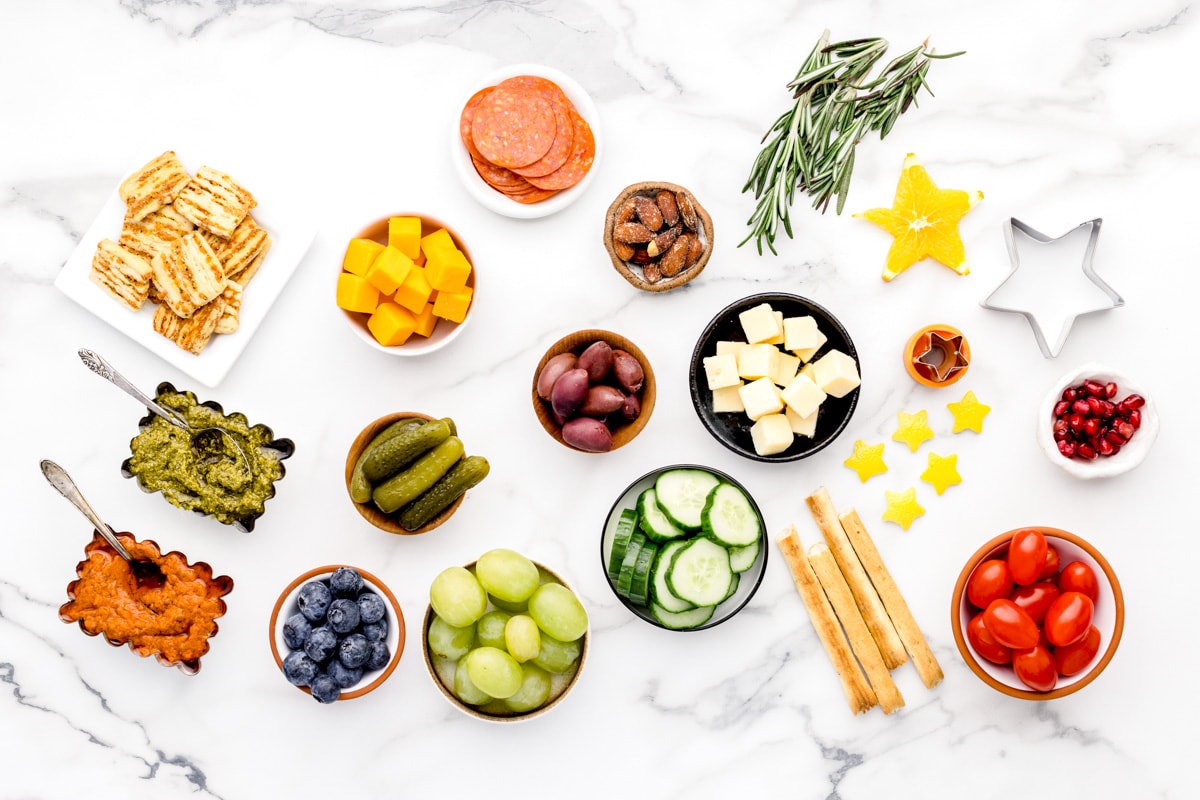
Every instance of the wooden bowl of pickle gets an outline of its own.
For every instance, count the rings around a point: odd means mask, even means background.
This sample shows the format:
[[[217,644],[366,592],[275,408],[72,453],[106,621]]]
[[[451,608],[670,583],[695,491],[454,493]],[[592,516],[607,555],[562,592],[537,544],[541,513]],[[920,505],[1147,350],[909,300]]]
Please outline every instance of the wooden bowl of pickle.
[[[616,271],[632,285],[645,291],[663,292],[685,284],[697,276],[708,262],[714,242],[713,222],[709,214],[685,187],[662,181],[645,181],[628,186],[618,194],[607,211],[604,230],[604,244]]]

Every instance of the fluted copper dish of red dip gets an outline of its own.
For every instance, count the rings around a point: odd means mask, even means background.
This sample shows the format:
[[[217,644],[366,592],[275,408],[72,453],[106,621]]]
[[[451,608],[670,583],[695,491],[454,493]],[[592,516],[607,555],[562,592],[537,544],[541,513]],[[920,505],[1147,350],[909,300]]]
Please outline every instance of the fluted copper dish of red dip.
[[[164,575],[161,585],[139,584],[128,563],[97,532],[85,549],[86,558],[76,566],[77,578],[67,586],[69,601],[60,607],[59,616],[66,623],[77,622],[85,633],[92,636],[101,635],[113,646],[126,646],[143,657],[153,656],[164,666],[177,667],[186,674],[194,674],[199,670],[201,657],[208,652],[210,639],[218,632],[217,619],[227,611],[223,597],[233,590],[233,580],[227,576],[214,577],[211,567],[205,562],[188,563],[186,556],[176,550],[162,555],[159,545],[151,540],[138,541],[127,531],[115,534],[134,558],[150,559],[158,565]]]

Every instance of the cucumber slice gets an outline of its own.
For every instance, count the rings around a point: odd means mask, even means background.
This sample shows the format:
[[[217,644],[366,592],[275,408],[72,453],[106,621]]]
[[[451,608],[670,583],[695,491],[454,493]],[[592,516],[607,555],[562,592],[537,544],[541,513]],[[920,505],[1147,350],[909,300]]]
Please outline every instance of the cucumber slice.
[[[692,608],[681,612],[672,612],[653,602],[650,609],[654,618],[666,628],[674,630],[684,630],[698,627],[708,622],[711,618],[715,610],[715,606],[708,606]]]
[[[620,515],[614,535],[612,548],[607,568],[609,580],[617,580],[627,547],[637,526],[638,515],[635,509],[623,509]]]
[[[667,572],[674,554],[686,545],[686,541],[674,540],[667,543],[660,548],[654,567],[650,589],[650,598],[652,603],[671,613],[678,613],[692,609],[694,605],[679,598],[671,592],[666,580]]]
[[[719,478],[708,471],[696,469],[673,469],[661,473],[656,480],[655,487],[658,505],[668,518],[678,527],[691,531],[699,531],[702,526],[702,514],[708,495],[720,482]]]
[[[646,606],[649,598],[649,589],[654,561],[658,551],[658,545],[648,540],[640,550],[635,564],[628,598],[634,605]]]
[[[721,602],[730,599],[736,592],[740,582],[740,574],[735,572],[731,574],[731,579],[730,584],[724,597]]]
[[[759,554],[759,543],[756,541],[755,543],[741,547],[730,548],[730,562],[732,570],[736,573],[741,573],[746,571],[752,567],[756,562]]]
[[[652,487],[642,492],[636,504],[640,519],[639,525],[646,536],[655,541],[663,542],[684,537],[688,534],[678,527],[664,514],[657,501],[656,490]]]
[[[705,535],[728,547],[741,547],[755,544],[759,541],[762,530],[761,521],[749,499],[738,487],[728,483],[721,483],[710,494],[701,514]]]
[[[730,567],[728,551],[708,538],[698,538],[690,541],[676,553],[667,572],[667,585],[676,596],[697,606],[715,606],[725,598],[733,573]]]
[[[639,553],[646,543],[646,536],[640,531],[636,531],[632,536],[623,558],[616,585],[617,594],[628,600],[633,578],[634,570]]]

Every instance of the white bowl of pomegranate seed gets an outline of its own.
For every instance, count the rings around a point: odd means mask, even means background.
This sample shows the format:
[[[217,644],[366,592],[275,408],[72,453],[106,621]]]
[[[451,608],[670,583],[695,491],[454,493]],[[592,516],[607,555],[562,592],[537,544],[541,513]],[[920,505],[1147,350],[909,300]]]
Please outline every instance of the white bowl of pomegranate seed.
[[[1152,397],[1145,388],[1123,373],[1105,365],[1088,363],[1063,375],[1047,394],[1039,410],[1037,433],[1039,444],[1051,462],[1078,478],[1090,479],[1116,476],[1132,469],[1142,462],[1156,440],[1159,429],[1159,413]]]

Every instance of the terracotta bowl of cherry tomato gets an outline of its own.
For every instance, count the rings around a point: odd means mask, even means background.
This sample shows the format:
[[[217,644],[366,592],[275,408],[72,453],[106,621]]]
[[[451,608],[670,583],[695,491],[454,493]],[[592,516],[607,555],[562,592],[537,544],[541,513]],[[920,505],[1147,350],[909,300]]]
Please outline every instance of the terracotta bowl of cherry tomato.
[[[1121,587],[1112,566],[1093,545],[1071,532],[1044,526],[1027,526],[998,535],[977,550],[963,568],[955,585],[951,609],[952,629],[959,652],[970,669],[989,686],[1013,698],[1043,701],[1070,695],[1095,680],[1113,658],[1123,633],[1124,603]]]

